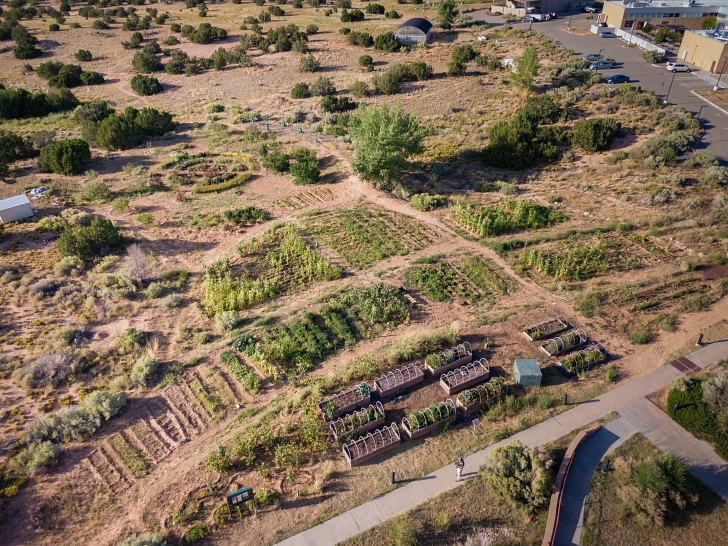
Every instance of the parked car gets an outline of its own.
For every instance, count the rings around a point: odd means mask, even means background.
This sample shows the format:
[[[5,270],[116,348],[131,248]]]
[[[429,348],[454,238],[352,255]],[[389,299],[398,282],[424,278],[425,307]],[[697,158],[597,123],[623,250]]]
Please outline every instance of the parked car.
[[[611,61],[609,61],[601,59],[597,61],[590,64],[589,68],[592,70],[607,69],[612,68],[613,64]]]
[[[521,22],[526,23],[531,23],[535,21],[535,20],[533,17],[529,16],[525,16],[521,21]]]
[[[608,31],[604,31],[606,32],[602,32],[598,35],[602,38],[615,38],[617,35],[615,33]]]
[[[630,82],[630,77],[622,74],[615,74],[605,79],[604,81],[609,84],[617,84],[621,83]]]
[[[591,53],[582,57],[583,60],[590,61],[597,61],[603,58],[603,55],[596,53]]]
[[[588,13],[600,13],[600,9],[594,6],[585,6],[582,11]]]
[[[547,14],[549,20],[553,19],[557,19],[558,17],[557,13],[555,12],[551,12]]]
[[[677,72],[691,72],[691,68],[685,64],[673,62],[667,62],[666,69],[674,73]]]

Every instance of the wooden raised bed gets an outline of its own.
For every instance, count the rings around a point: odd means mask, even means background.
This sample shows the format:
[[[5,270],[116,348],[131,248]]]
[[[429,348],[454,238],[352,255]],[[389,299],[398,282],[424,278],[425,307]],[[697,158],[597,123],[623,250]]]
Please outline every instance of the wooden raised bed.
[[[347,464],[352,467],[360,465],[382,454],[399,446],[401,442],[400,433],[396,423],[392,423],[390,426],[386,426],[368,433],[367,435],[346,444],[341,448]]]
[[[588,339],[586,332],[582,329],[576,329],[567,333],[562,336],[558,336],[546,341],[541,344],[541,349],[547,356],[551,357],[563,354],[579,347],[587,343]]]
[[[541,340],[547,337],[554,336],[569,329],[569,324],[565,321],[563,317],[559,315],[551,318],[538,324],[525,328],[522,331],[525,336],[531,341]]]
[[[461,392],[458,396],[456,402],[456,407],[458,412],[463,415],[469,416],[479,411],[485,406],[493,402],[507,392],[505,380],[501,377],[493,377],[486,384],[470,389]]]
[[[448,398],[441,402],[436,402],[421,411],[419,410],[402,419],[402,428],[406,436],[411,440],[425,436],[437,428],[441,424],[455,419],[456,415],[456,411],[455,404]],[[422,427],[415,424],[421,424],[428,423]]]
[[[489,378],[490,367],[487,359],[482,359],[470,363],[465,366],[441,375],[440,382],[441,387],[450,395],[455,394],[485,381]]]
[[[464,343],[452,348],[437,354],[428,355],[425,361],[425,365],[427,369],[433,377],[437,376],[464,365],[472,361],[472,350],[468,341]],[[440,365],[434,366],[435,363]]]
[[[384,424],[385,418],[385,413],[381,402],[377,402],[373,405],[370,405],[354,412],[346,415],[328,423],[330,429],[335,440],[339,440],[348,436],[352,436],[357,434],[361,434]]]
[[[419,362],[416,362],[390,372],[374,380],[374,389],[381,399],[398,394],[398,393],[424,381],[424,375]]]
[[[575,353],[570,354],[558,363],[566,372],[572,375],[576,375],[581,372],[586,371],[603,363],[609,359],[605,349],[598,344],[594,344],[586,348]]]
[[[371,396],[369,386],[363,382],[353,388],[334,395],[321,401],[318,405],[318,409],[319,413],[325,420],[329,420],[351,412],[359,408],[370,404],[371,400]],[[327,407],[332,401],[334,405],[334,409],[332,413],[327,413]]]

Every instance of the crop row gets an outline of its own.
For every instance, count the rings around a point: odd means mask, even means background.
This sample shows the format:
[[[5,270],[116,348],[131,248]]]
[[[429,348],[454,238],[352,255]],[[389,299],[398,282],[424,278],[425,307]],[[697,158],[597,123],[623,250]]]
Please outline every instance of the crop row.
[[[548,207],[526,200],[501,199],[493,207],[457,202],[452,204],[450,208],[450,214],[462,226],[483,237],[492,237],[526,229],[538,229],[566,220],[565,216],[552,207]]]

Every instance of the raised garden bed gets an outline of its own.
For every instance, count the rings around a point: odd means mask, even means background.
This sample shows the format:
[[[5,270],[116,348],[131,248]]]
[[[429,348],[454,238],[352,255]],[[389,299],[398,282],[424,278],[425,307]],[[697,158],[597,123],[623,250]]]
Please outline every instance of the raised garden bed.
[[[429,372],[435,377],[442,374],[459,367],[472,361],[472,350],[469,342],[465,342],[457,346],[442,352],[428,355],[425,360],[425,365]]]
[[[507,386],[504,378],[500,377],[493,377],[485,384],[460,392],[456,401],[456,407],[459,413],[468,416],[480,411],[484,407],[488,405],[507,393]]]
[[[428,434],[437,428],[442,423],[454,420],[456,415],[456,411],[455,404],[448,398],[441,402],[436,402],[422,410],[418,410],[409,414],[409,416],[402,419],[402,428],[406,436],[410,439],[414,439],[419,438]]]
[[[450,395],[457,393],[474,386],[485,381],[489,378],[490,367],[487,359],[481,359],[470,363],[462,367],[441,375],[440,382],[441,387]]]
[[[385,416],[384,409],[380,401],[361,409],[329,422],[329,427],[335,440],[339,440],[345,437],[363,433],[384,424]]]
[[[385,374],[374,380],[374,389],[380,398],[384,399],[385,397],[392,396],[417,384],[424,381],[424,374],[419,362],[415,362]]]
[[[562,316],[554,316],[554,317],[535,325],[522,329],[522,331],[527,338],[532,341],[540,340],[553,335],[556,335],[567,330],[569,326]]]
[[[606,361],[608,356],[605,350],[598,344],[594,344],[584,349],[569,355],[559,362],[559,365],[572,374],[578,374],[588,370]]]
[[[321,416],[325,419],[330,420],[360,408],[369,404],[371,400],[370,389],[367,383],[363,382],[353,388],[334,395],[321,401],[318,405],[318,410]]]
[[[588,337],[586,333],[583,329],[575,329],[565,334],[543,342],[541,346],[542,351],[549,357],[556,356],[565,353],[583,345],[588,341]]]
[[[358,466],[390,450],[395,448],[401,443],[400,432],[395,422],[390,425],[370,432],[365,436],[341,446],[346,461],[350,467]]]

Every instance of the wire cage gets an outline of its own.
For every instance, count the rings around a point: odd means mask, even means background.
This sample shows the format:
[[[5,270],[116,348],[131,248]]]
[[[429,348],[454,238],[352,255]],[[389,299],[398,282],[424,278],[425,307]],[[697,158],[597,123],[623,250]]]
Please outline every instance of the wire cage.
[[[575,329],[561,336],[558,336],[542,343],[540,348],[549,356],[555,356],[569,351],[586,343],[588,339],[586,332],[582,329]]]
[[[528,327],[523,329],[523,332],[529,340],[534,341],[563,332],[569,328],[568,324],[560,314],[537,324]]]
[[[464,408],[478,408],[484,404],[499,397],[507,391],[506,380],[502,377],[493,377],[486,383],[460,392],[457,397],[457,406]]]
[[[483,358],[441,375],[441,380],[446,386],[453,387],[466,383],[476,378],[481,378],[488,375],[490,371],[489,363],[487,359]]]
[[[584,349],[569,355],[559,362],[562,367],[571,373],[578,374],[606,361],[608,356],[606,350],[600,345],[596,343]]]
[[[383,423],[385,416],[384,408],[380,401],[360,409],[329,422],[329,427],[335,439],[345,435],[363,431],[375,427],[377,423]]]
[[[436,402],[427,407],[422,410],[417,410],[402,419],[402,427],[410,438],[414,438],[429,433],[435,426],[444,421],[454,418],[456,411],[454,402],[449,397],[441,402]]]
[[[439,371],[443,372],[463,364],[472,360],[472,347],[467,341],[454,347],[438,353],[429,355],[425,358],[425,363],[431,372],[435,373]]]
[[[422,370],[421,363],[418,361],[386,373],[374,380],[375,390],[382,396],[386,396],[392,394],[424,380],[424,374]]]
[[[325,418],[332,419],[359,407],[369,404],[371,399],[371,393],[369,385],[365,382],[361,382],[356,387],[333,395],[322,400],[318,405],[318,409],[321,416]]]
[[[355,466],[375,457],[380,454],[399,445],[401,441],[399,429],[395,422],[392,424],[370,432],[356,440],[347,443],[342,446],[342,450],[350,466]]]

